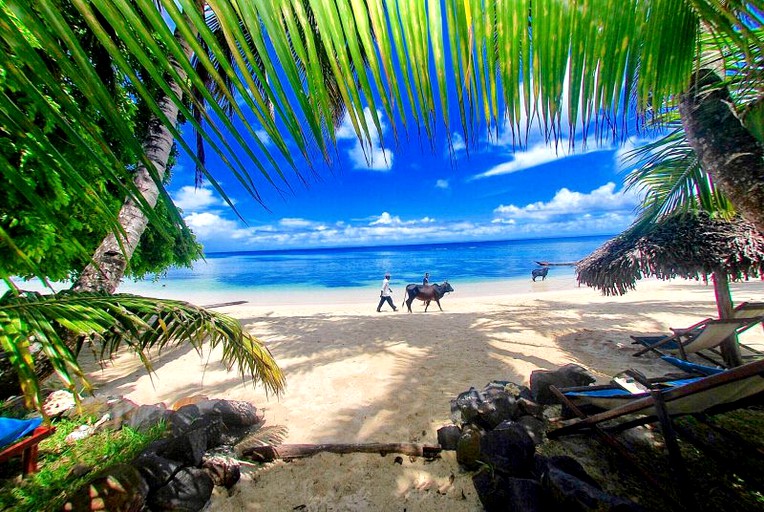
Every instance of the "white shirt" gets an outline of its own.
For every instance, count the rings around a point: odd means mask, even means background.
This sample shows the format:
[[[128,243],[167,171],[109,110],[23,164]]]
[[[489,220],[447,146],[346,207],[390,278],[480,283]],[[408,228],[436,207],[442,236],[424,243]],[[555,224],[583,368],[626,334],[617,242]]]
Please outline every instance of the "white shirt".
[[[385,278],[382,283],[382,287],[381,294],[382,297],[388,297],[392,295],[392,291],[390,290],[389,283],[389,279]]]

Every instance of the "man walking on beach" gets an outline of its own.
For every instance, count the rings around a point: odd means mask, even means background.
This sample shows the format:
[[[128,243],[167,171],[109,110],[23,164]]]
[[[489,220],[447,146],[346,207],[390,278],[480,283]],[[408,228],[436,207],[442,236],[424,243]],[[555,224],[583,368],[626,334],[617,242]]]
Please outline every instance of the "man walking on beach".
[[[376,311],[381,312],[382,305],[386,302],[392,307],[393,311],[398,311],[394,304],[392,300],[392,291],[389,286],[390,274],[386,273],[383,280],[382,284],[382,288],[380,294],[380,300]]]
[[[423,285],[429,285],[429,274],[427,271],[424,275],[423,280]]]

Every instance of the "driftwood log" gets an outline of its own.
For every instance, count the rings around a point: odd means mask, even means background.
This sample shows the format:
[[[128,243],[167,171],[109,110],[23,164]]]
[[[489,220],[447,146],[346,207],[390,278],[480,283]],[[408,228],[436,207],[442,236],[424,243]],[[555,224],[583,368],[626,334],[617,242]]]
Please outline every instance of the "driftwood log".
[[[253,447],[244,450],[240,457],[257,462],[270,462],[278,459],[287,460],[309,457],[321,452],[327,452],[340,454],[357,453],[378,453],[382,456],[392,453],[424,457],[428,459],[432,459],[438,456],[441,450],[440,446],[424,445],[413,443],[351,443],[347,444],[335,443],[325,444],[286,444],[275,446],[270,445]]]

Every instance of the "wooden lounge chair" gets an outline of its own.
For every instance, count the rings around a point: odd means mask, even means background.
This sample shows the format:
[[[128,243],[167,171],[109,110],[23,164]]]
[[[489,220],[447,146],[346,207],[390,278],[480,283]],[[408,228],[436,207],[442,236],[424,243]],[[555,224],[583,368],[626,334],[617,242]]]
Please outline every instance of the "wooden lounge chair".
[[[22,459],[22,475],[28,475],[37,471],[38,446],[41,441],[54,433],[56,428],[49,426],[40,426],[41,419],[31,420],[19,420],[8,418],[0,418],[5,444],[10,440],[10,444],[0,451],[0,464],[12,458],[20,455]]]
[[[658,421],[665,440],[670,462],[682,496],[682,508],[693,509],[688,505],[694,502],[694,494],[689,482],[677,440],[672,418],[684,415],[695,415],[714,414],[742,407],[764,395],[764,359],[705,377],[699,378],[685,384],[661,389],[645,380],[641,383],[650,390],[646,396],[634,396],[620,405],[615,405],[606,411],[588,415],[566,396],[566,391],[550,386],[551,391],[578,417],[571,420],[563,421],[560,427],[547,432],[547,436],[551,439],[584,431],[592,431],[606,444],[617,450],[622,457],[630,461],[649,483],[660,490],[665,484],[654,477],[650,470],[641,467],[624,445],[611,433]]]
[[[620,405],[615,406],[604,412],[572,420],[561,427],[548,433],[550,437],[559,436],[610,421],[624,418],[628,415],[643,415],[644,417],[628,422],[629,427],[649,423],[656,420],[655,408],[659,401],[664,404],[666,413],[671,417],[704,413],[713,413],[736,408],[745,400],[764,392],[764,360],[760,360],[705,377],[693,379],[685,384],[661,389],[648,383],[647,387],[651,388],[647,396],[633,396]],[[572,403],[565,395],[566,390],[552,389],[563,403]]]
[[[648,397],[651,390],[633,379],[627,379],[628,372],[624,372],[621,376],[613,379],[613,383],[604,385],[584,386],[560,389],[559,391],[571,402],[580,408],[612,409],[640,398]],[[663,379],[651,379],[650,383],[653,387],[664,389],[681,386],[698,380],[702,377],[694,376]]]
[[[701,352],[715,349],[729,337],[737,334],[761,321],[762,317],[745,317],[721,320],[707,318],[687,328],[681,329],[671,328],[673,334],[666,336],[630,336],[636,342],[646,347],[635,353],[635,358],[651,351],[664,355],[668,353],[678,353],[682,359],[687,359],[687,354],[696,354],[716,364],[719,362]],[[749,348],[753,353],[758,351]]]
[[[764,328],[764,322],[761,321],[764,319],[764,302],[743,302],[736,307],[733,311],[734,318],[739,319],[745,318],[754,320],[758,319],[758,321],[753,321],[738,332],[738,334],[760,322]]]

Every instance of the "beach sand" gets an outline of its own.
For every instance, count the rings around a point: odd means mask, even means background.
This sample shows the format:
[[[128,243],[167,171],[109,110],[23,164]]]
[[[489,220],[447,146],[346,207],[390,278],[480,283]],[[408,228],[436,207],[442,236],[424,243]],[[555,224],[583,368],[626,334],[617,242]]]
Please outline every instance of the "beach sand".
[[[155,362],[156,375],[149,377],[135,356],[123,354],[104,370],[94,370],[90,375],[99,393],[124,396],[140,404],[170,403],[191,395],[252,401],[264,414],[268,425],[287,427],[286,443],[410,442],[436,444],[436,429],[450,423],[450,400],[471,387],[480,389],[492,380],[506,380],[528,385],[531,372],[575,362],[591,370],[603,384],[613,375],[631,366],[650,376],[664,375],[673,368],[652,355],[634,359],[629,334],[668,332],[669,327],[686,327],[703,318],[716,316],[713,286],[697,282],[644,280],[623,297],[605,297],[595,290],[577,286],[573,276],[537,281],[461,285],[452,283],[456,291],[442,300],[443,312],[433,303],[427,313],[417,300],[410,315],[400,307],[402,286],[397,286],[397,311],[374,312],[378,298],[367,291],[335,291],[319,294],[267,297],[218,310],[239,318],[247,330],[266,343],[287,377],[287,388],[281,397],[266,396],[261,386],[244,385],[236,372],[224,370],[215,351],[201,355],[185,347],[162,353]],[[348,510],[465,511],[483,510],[471,483],[471,474],[460,469],[453,453],[445,453],[433,462],[392,455],[360,454],[344,455],[322,454],[306,459],[244,468],[242,480],[230,492],[216,491],[211,511],[337,511]],[[764,281],[756,281],[732,285],[734,302],[764,301]],[[758,326],[742,335],[745,343],[764,346],[764,331]],[[185,299],[202,305],[222,298],[193,293]],[[224,297],[229,301],[243,300],[238,297]]]

